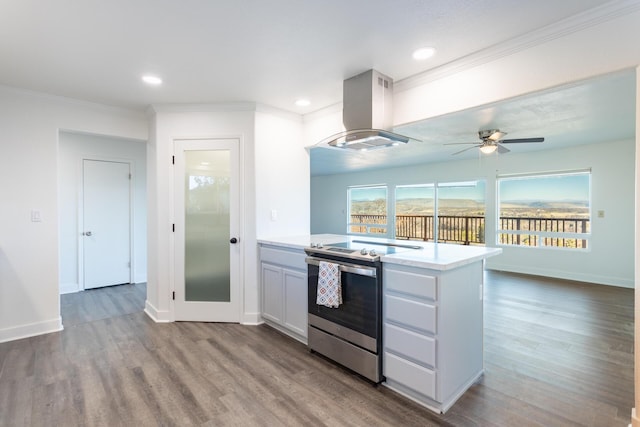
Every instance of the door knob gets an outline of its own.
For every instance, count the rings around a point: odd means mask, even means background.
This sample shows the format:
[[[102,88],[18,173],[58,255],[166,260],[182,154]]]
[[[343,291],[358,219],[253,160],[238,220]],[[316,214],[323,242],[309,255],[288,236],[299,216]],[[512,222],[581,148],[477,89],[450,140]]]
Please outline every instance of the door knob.
[[[90,231],[85,232],[81,233],[86,236],[92,236],[92,232]]]
[[[237,243],[238,241],[238,239],[234,237],[230,239],[230,243],[233,244]]]

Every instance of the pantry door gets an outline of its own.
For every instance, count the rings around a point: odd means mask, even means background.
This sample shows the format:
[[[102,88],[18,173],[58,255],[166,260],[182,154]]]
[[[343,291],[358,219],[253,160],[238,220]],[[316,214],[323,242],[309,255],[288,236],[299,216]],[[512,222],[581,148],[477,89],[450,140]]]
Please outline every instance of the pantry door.
[[[239,290],[240,284],[240,250],[242,243],[239,234],[239,141],[235,139],[208,139],[204,140],[176,140],[174,149],[175,159],[174,182],[175,205],[174,216],[175,220],[174,243],[175,254],[174,301],[175,319],[187,321],[240,322]]]
[[[131,176],[129,163],[88,159],[83,159],[82,217],[81,245],[82,251],[82,277],[83,289],[89,289],[127,283],[131,282]]]

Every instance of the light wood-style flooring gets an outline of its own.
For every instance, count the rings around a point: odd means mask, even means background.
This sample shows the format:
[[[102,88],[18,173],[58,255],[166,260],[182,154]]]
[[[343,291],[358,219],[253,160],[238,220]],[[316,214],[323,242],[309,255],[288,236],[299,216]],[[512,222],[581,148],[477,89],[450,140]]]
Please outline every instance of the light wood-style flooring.
[[[64,331],[0,344],[0,426],[333,426],[627,426],[633,404],[633,290],[488,271],[485,283],[485,374],[444,416],[433,413],[381,386],[377,387],[317,355],[309,353],[305,346],[267,327],[230,324],[186,323],[155,324],[142,311],[146,290],[144,285],[124,285],[61,296]]]

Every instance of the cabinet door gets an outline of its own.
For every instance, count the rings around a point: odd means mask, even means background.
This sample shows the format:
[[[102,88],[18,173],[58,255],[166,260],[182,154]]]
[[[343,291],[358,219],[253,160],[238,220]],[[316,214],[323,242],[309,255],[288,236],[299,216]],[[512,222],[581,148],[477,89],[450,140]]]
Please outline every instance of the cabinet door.
[[[283,314],[283,299],[284,295],[283,290],[283,270],[279,267],[271,265],[266,263],[262,263],[261,273],[262,277],[262,316],[266,319],[282,324]]]
[[[307,294],[308,296],[307,274],[299,271],[283,269],[284,292],[285,296],[284,319],[285,326],[293,331],[306,338],[307,336],[308,310],[308,303]]]

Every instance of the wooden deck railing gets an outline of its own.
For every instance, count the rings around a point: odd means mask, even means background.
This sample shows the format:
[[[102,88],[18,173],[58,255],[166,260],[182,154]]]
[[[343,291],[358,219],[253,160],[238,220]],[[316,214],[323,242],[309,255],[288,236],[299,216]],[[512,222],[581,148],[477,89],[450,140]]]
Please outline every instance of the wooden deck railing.
[[[535,233],[529,234],[521,234],[500,233],[499,238],[502,244],[537,246],[541,243],[546,246],[587,248],[587,239],[545,237],[541,237],[539,232],[582,233],[589,233],[590,223],[589,219],[579,218],[556,218],[548,219],[525,217],[500,217],[499,222],[499,229],[507,231],[530,231]],[[443,215],[438,217],[438,241],[467,244],[485,244],[485,216],[451,216]],[[434,216],[406,215],[397,215],[395,237],[399,239],[420,240],[428,241],[434,239]],[[370,232],[378,231],[382,233],[386,233],[386,228],[376,226],[387,224],[387,215],[351,215],[352,232],[366,232],[368,225]]]

